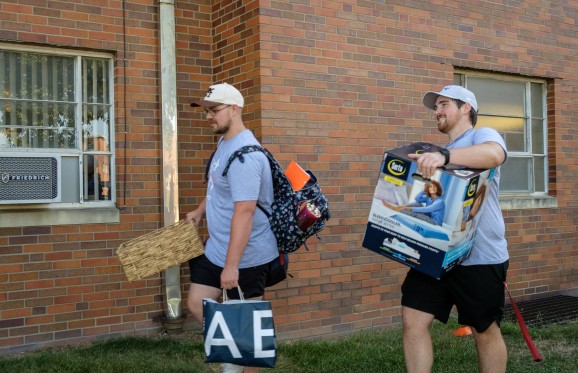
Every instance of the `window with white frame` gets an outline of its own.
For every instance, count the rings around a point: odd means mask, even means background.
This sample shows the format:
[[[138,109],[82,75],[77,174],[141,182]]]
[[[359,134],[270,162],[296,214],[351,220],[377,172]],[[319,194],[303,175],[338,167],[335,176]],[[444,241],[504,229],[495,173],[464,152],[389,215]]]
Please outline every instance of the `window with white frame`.
[[[500,189],[502,194],[523,195],[529,196],[543,195],[547,193],[548,174],[547,153],[547,117],[546,98],[547,86],[546,81],[542,80],[464,72],[460,72],[455,75],[455,84],[461,85],[472,91],[476,96],[479,108],[477,127],[490,127],[496,129],[504,138],[508,151],[508,161],[501,167]]]
[[[37,154],[57,155],[61,161],[61,196],[60,205],[89,204],[100,205],[113,204],[115,195],[114,184],[114,139],[112,73],[113,63],[112,56],[108,54],[26,47],[0,43],[0,156],[21,155],[33,156]]]

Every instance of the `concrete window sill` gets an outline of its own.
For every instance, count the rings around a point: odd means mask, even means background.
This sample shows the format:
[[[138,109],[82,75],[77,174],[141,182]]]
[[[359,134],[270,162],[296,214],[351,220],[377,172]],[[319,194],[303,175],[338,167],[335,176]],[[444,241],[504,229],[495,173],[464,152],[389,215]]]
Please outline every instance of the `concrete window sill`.
[[[547,208],[556,208],[558,207],[556,198],[549,196],[530,196],[524,197],[505,195],[501,195],[499,200],[500,206],[502,210],[532,209]]]
[[[37,226],[67,225],[72,224],[112,223],[120,223],[120,211],[113,205],[91,207],[85,206],[80,207],[38,208],[30,208],[4,207],[0,209],[0,228],[16,227]]]

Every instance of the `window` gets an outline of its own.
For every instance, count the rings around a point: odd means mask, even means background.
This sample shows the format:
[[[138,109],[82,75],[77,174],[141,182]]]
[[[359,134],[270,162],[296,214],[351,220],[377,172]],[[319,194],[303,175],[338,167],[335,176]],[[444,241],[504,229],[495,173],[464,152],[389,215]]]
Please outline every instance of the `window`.
[[[547,139],[546,96],[547,85],[545,81],[493,75],[488,75],[465,72],[455,74],[455,83],[464,86],[475,93],[478,102],[479,112],[477,127],[490,127],[495,129],[504,137],[508,151],[508,160],[502,167],[500,186],[502,194],[522,196],[538,196],[547,194]]]
[[[0,43],[0,155],[56,155],[60,158],[61,176],[61,200],[46,207],[103,206],[113,206],[115,193],[114,186],[114,168],[113,97],[112,80],[113,62],[111,54],[85,53],[68,50],[42,49]]]

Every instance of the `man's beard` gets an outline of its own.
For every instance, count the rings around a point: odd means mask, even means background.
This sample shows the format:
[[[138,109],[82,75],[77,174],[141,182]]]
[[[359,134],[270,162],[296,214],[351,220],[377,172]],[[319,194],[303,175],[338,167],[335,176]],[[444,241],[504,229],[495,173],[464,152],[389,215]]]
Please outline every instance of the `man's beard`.
[[[228,121],[224,123],[223,126],[219,126],[218,122],[217,121],[217,126],[213,129],[213,133],[218,135],[222,135],[226,133],[227,133],[230,128],[231,121]]]
[[[453,126],[450,122],[449,124],[447,117],[445,117],[445,116],[440,119],[442,120],[438,119],[438,124],[437,122],[438,131],[440,131],[442,133],[447,134],[449,131]]]

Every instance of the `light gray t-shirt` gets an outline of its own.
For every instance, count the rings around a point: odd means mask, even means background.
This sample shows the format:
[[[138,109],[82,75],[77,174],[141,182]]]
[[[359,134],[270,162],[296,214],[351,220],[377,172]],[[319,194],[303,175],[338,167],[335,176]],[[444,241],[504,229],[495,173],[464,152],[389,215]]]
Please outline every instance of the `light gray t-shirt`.
[[[244,201],[255,201],[270,213],[273,200],[273,189],[271,171],[267,158],[262,152],[254,152],[243,155],[244,163],[237,159],[231,164],[226,177],[221,176],[229,158],[233,152],[246,145],[252,145],[259,144],[250,130],[244,130],[227,141],[221,140],[212,160],[209,171],[206,201],[206,213],[209,235],[205,250],[205,255],[213,264],[224,267],[230,237],[231,223],[233,215],[235,202]],[[271,229],[267,216],[257,206],[253,218],[253,227],[249,240],[238,268],[246,268],[256,266],[270,262],[278,256],[278,251],[275,237]]]
[[[468,258],[461,263],[461,265],[499,264],[504,262],[509,259],[505,234],[505,226],[501,210],[499,204],[499,197],[500,167],[497,167],[490,189],[480,210],[480,214],[476,234],[471,252]],[[480,144],[487,142],[494,142],[500,145],[504,150],[507,157],[507,149],[504,140],[498,132],[491,128],[484,127],[474,130],[470,130],[455,141],[446,147],[449,149],[458,148]]]

